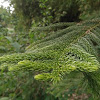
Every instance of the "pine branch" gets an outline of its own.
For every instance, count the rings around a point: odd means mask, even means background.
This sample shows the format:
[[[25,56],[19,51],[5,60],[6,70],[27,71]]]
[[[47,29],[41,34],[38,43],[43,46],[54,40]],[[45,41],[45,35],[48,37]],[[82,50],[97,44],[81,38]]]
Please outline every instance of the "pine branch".
[[[46,81],[48,80],[55,84],[58,82],[63,82],[65,75],[67,79],[66,73],[68,75],[72,74],[77,71],[77,73],[83,73],[84,77],[88,80],[89,85],[94,89],[91,90],[96,90],[97,94],[99,93],[99,89],[97,88],[100,85],[98,81],[98,78],[94,77],[96,74],[93,74],[100,70],[100,59],[98,55],[99,55],[97,48],[99,45],[100,47],[100,20],[98,17],[97,19],[89,20],[78,23],[64,23],[55,24],[50,26],[35,28],[32,29],[32,31],[42,31],[47,32],[51,31],[52,34],[50,34],[45,38],[41,40],[34,43],[28,47],[25,53],[23,53],[8,55],[0,57],[0,68],[1,70],[16,71],[16,72],[21,70],[26,71],[34,71],[39,73],[34,78],[38,80],[42,80]],[[53,31],[54,28],[59,28],[57,30]],[[99,75],[99,73],[97,73],[98,77]],[[92,82],[94,83],[92,85],[91,81]],[[96,84],[94,84],[95,81]],[[59,27],[64,27],[62,28]]]

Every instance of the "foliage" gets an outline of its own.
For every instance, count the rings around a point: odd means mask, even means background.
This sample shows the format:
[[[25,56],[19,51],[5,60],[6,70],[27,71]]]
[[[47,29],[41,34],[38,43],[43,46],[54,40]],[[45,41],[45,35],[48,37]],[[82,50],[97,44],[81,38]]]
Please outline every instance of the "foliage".
[[[10,24],[10,17],[11,15],[8,10],[7,12],[7,9],[6,9],[1,6],[0,9],[0,22],[3,27],[5,27]]]
[[[5,55],[1,57],[0,58],[0,67],[3,72],[3,76],[7,75],[7,77],[9,73],[14,73],[13,77],[14,79],[18,79],[18,78],[15,73],[19,74],[20,71],[22,74],[26,72],[36,72],[33,74],[31,74],[31,76],[35,74],[34,79],[39,80],[47,81],[47,82],[51,88],[48,93],[50,93],[60,100],[63,97],[65,89],[66,89],[73,86],[72,85],[78,86],[81,82],[85,84],[86,83],[87,83],[87,87],[86,88],[91,90],[92,91],[95,98],[96,99],[98,99],[100,95],[99,88],[100,87],[99,80],[99,71],[100,65],[99,61],[100,61],[99,55],[98,48],[100,45],[100,38],[99,40],[100,34],[99,35],[100,30],[100,18],[95,18],[91,20],[87,20],[79,23],[59,23],[44,27],[35,27],[30,31],[37,31],[37,30],[45,33],[50,32],[47,37],[32,44],[28,47],[27,48],[25,53],[20,53],[9,55]],[[63,90],[61,92],[61,89],[57,88],[63,85]],[[21,97],[24,93],[24,91],[21,91]],[[77,76],[81,76],[80,77],[77,81]],[[65,84],[65,80],[68,86],[62,84],[64,84]],[[8,90],[7,94],[11,94]],[[73,80],[73,76],[75,76],[74,79],[76,80]],[[70,84],[71,81],[74,84]],[[10,96],[6,95],[4,95],[8,97]],[[46,91],[47,90],[43,91],[46,92]],[[31,95],[31,94],[32,93],[28,94]],[[84,80],[83,82],[81,81]]]
[[[55,100],[54,96],[53,96],[49,94],[47,94],[44,92],[46,88],[46,84],[42,83],[44,82],[39,82],[33,79],[34,78],[30,76],[35,73],[31,72],[27,72],[11,73],[7,72],[9,73],[1,74],[0,75],[1,78],[0,79],[1,80],[0,85],[1,85],[0,88],[1,92],[0,90],[0,96],[3,97],[8,97],[8,100],[10,99],[13,100],[31,100],[35,99],[36,100],[41,100],[39,99],[44,100]]]
[[[72,99],[81,100],[79,99],[98,100],[100,97],[100,49],[100,13],[99,8],[100,1],[98,0],[56,0],[9,0],[13,5],[15,9],[13,13],[11,14],[5,9],[1,7],[0,10],[0,20],[1,18],[0,25],[1,23],[0,30],[0,100],[34,100],[32,99],[39,100],[61,100]],[[85,20],[83,21],[77,22],[80,20]]]
[[[42,25],[43,26],[51,24],[49,23],[62,22],[66,22],[79,21],[79,20],[84,18],[84,16],[89,14],[94,11],[98,11],[100,9],[99,5],[100,1],[99,0],[95,0],[95,2],[94,4],[94,0],[87,0],[89,1],[83,0],[23,0],[25,1],[21,0],[20,1],[19,3],[18,0],[10,0],[11,4],[14,6],[15,10],[14,10],[16,14],[20,21],[19,20],[19,25],[22,25],[23,23],[24,29],[28,28],[27,29],[31,27],[32,24],[36,24],[40,26]]]
[[[18,32],[17,30],[16,32],[16,26],[18,26],[17,23],[18,19],[17,19],[15,14],[13,13],[12,15],[9,11],[8,13],[9,10],[2,7],[0,9],[0,55],[4,54],[5,53],[21,52],[24,52],[24,50],[27,44],[27,40],[28,41],[26,37],[25,39],[25,35],[23,31],[23,33],[21,33],[21,29],[20,28]],[[23,38],[23,40],[19,41],[20,38]],[[20,34],[18,34],[18,33],[20,30]],[[18,30],[18,28],[17,29]]]

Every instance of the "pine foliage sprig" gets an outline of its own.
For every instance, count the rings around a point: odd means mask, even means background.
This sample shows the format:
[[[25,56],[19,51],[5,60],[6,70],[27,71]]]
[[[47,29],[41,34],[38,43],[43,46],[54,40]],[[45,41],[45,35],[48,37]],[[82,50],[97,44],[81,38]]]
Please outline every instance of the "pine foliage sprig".
[[[72,74],[77,71],[77,73],[82,73],[84,77],[88,80],[89,86],[94,90],[100,95],[100,90],[96,87],[100,87],[100,85],[98,81],[99,79],[95,77],[100,75],[97,73],[100,69],[100,62],[99,53],[97,49],[98,46],[100,46],[100,18],[96,18],[96,19],[89,20],[78,23],[61,23],[45,27],[37,28],[33,28],[32,31],[44,31],[49,32],[50,30],[53,31],[52,34],[50,34],[45,38],[34,43],[28,47],[26,52],[24,53],[9,55],[4,56],[0,57],[0,68],[1,70],[6,68],[6,70],[11,71],[21,71],[19,70],[28,71],[34,71],[40,73],[33,77],[37,80],[44,80],[44,81],[48,80],[53,82],[53,84],[55,84],[62,81],[63,82],[65,75],[67,78],[66,74],[68,75]],[[54,31],[53,32],[54,27],[55,29],[58,27],[62,27],[58,29]]]

